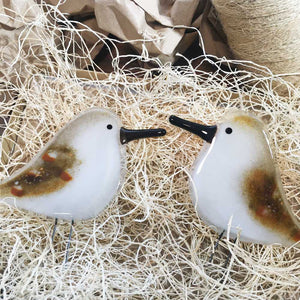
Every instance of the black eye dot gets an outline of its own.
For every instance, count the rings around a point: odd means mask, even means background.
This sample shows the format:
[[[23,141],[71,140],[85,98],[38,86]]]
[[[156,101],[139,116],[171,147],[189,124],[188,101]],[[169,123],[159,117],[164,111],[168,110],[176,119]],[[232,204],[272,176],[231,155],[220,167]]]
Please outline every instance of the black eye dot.
[[[113,127],[111,124],[108,124],[107,127],[107,129],[111,130]]]
[[[232,128],[229,127],[225,129],[225,131],[227,134],[231,134],[233,132]]]

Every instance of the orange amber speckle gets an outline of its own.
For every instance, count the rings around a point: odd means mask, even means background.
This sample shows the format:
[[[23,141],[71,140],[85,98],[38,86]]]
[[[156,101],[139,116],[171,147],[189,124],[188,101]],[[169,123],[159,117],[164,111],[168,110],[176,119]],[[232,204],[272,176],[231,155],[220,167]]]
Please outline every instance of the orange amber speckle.
[[[45,152],[42,157],[43,160],[47,162],[54,162],[56,158],[56,156],[54,154],[50,153],[50,154],[46,152]]]
[[[64,171],[60,174],[60,178],[65,181],[69,181],[72,180],[72,177],[68,172]]]
[[[35,177],[40,175],[40,172],[36,170],[32,170],[28,171],[26,175],[29,176]]]
[[[300,241],[300,230],[293,236],[293,240],[297,242],[298,241]]]
[[[11,193],[15,196],[19,197],[23,196],[24,192],[22,188],[23,187],[17,186],[13,186],[11,189]]]
[[[256,210],[256,215],[260,217],[264,217],[268,215],[269,213],[269,212],[268,208],[263,205],[259,205]]]

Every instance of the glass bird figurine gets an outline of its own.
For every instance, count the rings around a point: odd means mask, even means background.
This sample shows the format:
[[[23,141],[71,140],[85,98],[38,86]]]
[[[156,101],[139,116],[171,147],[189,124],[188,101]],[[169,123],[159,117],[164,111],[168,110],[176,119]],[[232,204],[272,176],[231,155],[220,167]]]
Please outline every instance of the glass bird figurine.
[[[230,219],[232,220],[230,232],[230,237],[235,237],[239,231],[241,241],[265,244],[272,244],[277,243],[288,246],[300,240],[300,227],[299,222],[291,211],[285,196],[278,171],[274,161],[265,130],[261,121],[254,117],[243,112],[239,111],[226,116],[222,122],[215,126],[207,126],[191,122],[172,115],[169,119],[171,123],[197,135],[206,142],[193,165],[191,176],[190,188],[193,202],[199,215],[206,224],[214,226],[220,234],[227,229]]]
[[[126,163],[125,156],[126,152],[125,145],[132,140],[144,138],[162,136],[166,134],[165,129],[130,130],[122,127],[118,117],[110,111],[103,109],[92,109],[81,114],[61,129],[29,163],[17,172],[0,183],[0,200],[16,207],[55,218],[57,223],[57,218],[68,220],[79,220],[96,217],[109,203],[116,195],[120,187],[124,174]]]

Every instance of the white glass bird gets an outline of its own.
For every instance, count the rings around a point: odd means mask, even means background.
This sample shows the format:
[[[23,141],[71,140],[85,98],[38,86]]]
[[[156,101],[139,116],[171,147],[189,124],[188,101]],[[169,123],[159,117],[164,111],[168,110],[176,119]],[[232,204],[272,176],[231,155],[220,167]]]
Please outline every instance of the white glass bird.
[[[162,136],[166,134],[165,129],[129,130],[122,127],[118,117],[110,111],[103,109],[93,109],[79,115],[58,132],[35,157],[34,159],[16,173],[1,182],[0,187],[0,200],[19,208],[56,218],[56,224],[58,218],[69,220],[80,220],[96,217],[109,203],[116,195],[123,179],[126,164],[125,155],[125,144],[132,140],[143,138]]]
[[[163,129],[129,130],[122,127],[117,116],[108,110],[100,109],[93,109],[79,115],[58,132],[35,157],[27,165],[11,176],[1,182],[0,189],[1,200],[18,207],[51,217],[69,220],[78,220],[92,218],[98,215],[115,196],[120,186],[125,168],[125,149],[124,144],[132,140],[149,137],[162,136],[167,132]]]
[[[206,141],[195,162],[192,169],[190,187],[193,202],[199,215],[206,224],[215,226],[219,233],[223,233],[232,217],[230,233],[231,237],[235,237],[239,231],[241,241],[265,244],[272,244],[277,243],[288,246],[300,240],[300,224],[291,211],[283,190],[279,173],[275,165],[265,130],[261,121],[250,115],[239,111],[226,116],[224,120],[216,126],[207,126],[187,121],[172,115],[169,120],[172,124],[194,133]]]

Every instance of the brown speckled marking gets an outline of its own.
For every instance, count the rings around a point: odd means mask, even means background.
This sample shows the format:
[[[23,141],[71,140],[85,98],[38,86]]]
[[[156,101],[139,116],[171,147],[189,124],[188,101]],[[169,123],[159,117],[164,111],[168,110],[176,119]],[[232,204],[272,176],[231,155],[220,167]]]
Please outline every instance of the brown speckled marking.
[[[286,235],[295,241],[300,240],[300,229],[294,221],[289,212],[286,208],[278,187],[275,174],[270,175],[262,169],[254,169],[247,174],[244,181],[243,190],[249,202],[249,208],[255,219],[265,226]]]
[[[25,197],[37,196],[50,193],[58,190],[62,188],[72,179],[71,175],[64,170],[73,168],[76,161],[74,150],[67,146],[55,146],[53,145],[42,154],[41,160],[30,169],[22,173],[17,177],[1,186],[0,185],[1,192],[1,196],[8,196],[13,195],[20,198]],[[51,152],[55,152],[57,155],[55,159],[48,159],[47,153]],[[16,181],[17,183],[18,191],[16,187]]]
[[[254,118],[246,115],[239,115],[234,117],[234,121],[240,123],[244,125],[250,126],[256,128],[260,126],[261,126],[260,122]]]

